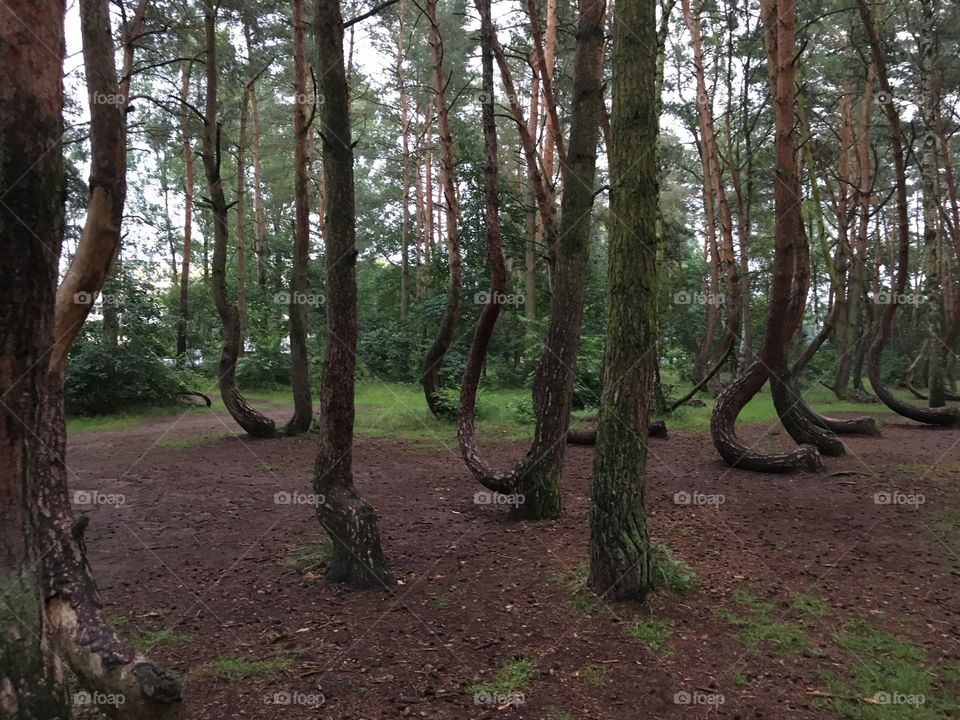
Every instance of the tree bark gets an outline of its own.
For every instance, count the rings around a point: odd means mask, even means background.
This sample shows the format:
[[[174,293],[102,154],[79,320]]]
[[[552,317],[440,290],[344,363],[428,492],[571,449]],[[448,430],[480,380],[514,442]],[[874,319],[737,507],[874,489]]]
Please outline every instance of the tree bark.
[[[899,114],[893,102],[894,95],[888,79],[879,30],[866,0],[856,0],[870,46],[879,86],[887,100],[882,104],[888,120],[890,138],[894,162],[894,174],[896,185],[897,227],[898,239],[897,243],[896,272],[891,294],[891,302],[885,306],[875,337],[866,355],[865,362],[866,372],[875,393],[884,404],[898,414],[922,423],[951,427],[960,426],[960,409],[954,407],[930,408],[916,406],[901,400],[887,388],[881,376],[880,357],[890,337],[900,298],[905,289],[908,275],[910,233],[905,161],[903,146],[903,135]]]
[[[435,416],[441,416],[442,412],[439,402],[440,381],[439,374],[440,367],[452,341],[459,317],[462,300],[462,281],[458,224],[460,216],[455,184],[455,169],[454,150],[445,92],[446,78],[443,67],[444,51],[438,18],[436,0],[427,0],[426,7],[427,18],[430,24],[429,41],[431,46],[433,93],[436,106],[440,156],[440,182],[443,195],[443,208],[446,221],[446,239],[449,273],[449,282],[447,302],[436,337],[426,353],[422,367],[421,382],[429,408]]]
[[[554,255],[556,260],[547,339],[533,382],[533,403],[536,419],[533,444],[521,462],[509,471],[493,472],[476,453],[463,452],[468,468],[480,483],[497,492],[515,492],[524,496],[524,503],[513,506],[518,517],[540,520],[559,517],[562,513],[559,479],[564,459],[581,325],[594,193],[601,93],[604,5],[602,0],[581,0],[574,64],[570,140],[567,148],[565,177],[569,179],[563,195],[560,229],[555,229],[532,142],[528,134],[502,48],[493,36],[491,42],[528,160],[528,169],[541,209],[547,238],[556,239]]]
[[[375,510],[359,496],[353,484],[352,455],[355,410],[354,399],[357,330],[355,209],[353,159],[348,85],[344,67],[342,18],[338,0],[317,0],[315,7],[314,43],[317,49],[319,89],[324,101],[320,108],[323,151],[323,170],[328,196],[325,212],[325,240],[327,305],[326,322],[327,334],[321,395],[321,416],[319,428],[319,449],[314,469],[313,488],[318,497],[317,518],[333,543],[333,555],[327,570],[327,579],[363,588],[390,584],[381,544]]]
[[[801,214],[801,188],[796,159],[795,108],[796,13],[795,0],[761,0],[761,14],[765,32],[771,93],[774,101],[776,174],[774,187],[776,218],[774,238],[775,247],[770,299],[763,340],[758,359],[719,396],[711,418],[711,434],[721,455],[728,464],[745,469],[766,472],[787,472],[799,469],[820,470],[823,464],[817,449],[811,445],[802,445],[793,451],[765,454],[755,451],[736,437],[735,424],[739,412],[760,389],[771,374],[785,372],[786,350],[803,317],[809,283],[809,251]]]
[[[181,61],[181,85],[180,98],[182,107],[180,121],[181,144],[184,164],[184,230],[180,277],[176,356],[181,363],[185,357],[188,343],[189,295],[189,283],[192,240],[193,204],[194,186],[193,151],[189,132],[187,102],[189,95],[190,72],[192,63],[188,61]]]
[[[101,706],[112,718],[183,718],[178,682],[120,641],[105,618],[82,540],[83,522],[74,522],[66,478],[63,384],[66,353],[104,279],[117,241],[125,187],[125,104],[120,97],[106,0],[85,0],[79,5],[91,115],[91,198],[87,224],[64,285],[57,291],[58,267],[63,237],[62,84],[64,4],[56,1],[7,4],[0,28],[0,73],[6,79],[0,91],[0,247],[7,262],[0,265],[0,380],[0,465],[7,470],[0,478],[0,579],[4,600],[0,613],[0,711],[6,716],[37,720],[69,716],[70,706],[63,682],[63,660],[85,688],[123,697],[123,705]]]
[[[206,80],[206,97],[202,156],[207,182],[214,229],[214,248],[211,271],[211,282],[214,300],[223,328],[223,338],[218,369],[218,384],[224,405],[243,430],[255,438],[273,438],[281,434],[273,420],[259,413],[249,405],[238,386],[236,378],[236,367],[241,341],[238,306],[228,296],[226,281],[226,262],[228,239],[228,210],[221,177],[220,125],[217,113],[218,74],[216,48],[216,7],[213,0],[205,0]]]
[[[289,315],[289,329],[291,356],[291,378],[294,403],[294,413],[283,434],[294,435],[305,432],[310,428],[313,418],[307,343],[308,338],[307,327],[308,314],[310,223],[309,215],[310,167],[309,143],[311,130],[312,96],[307,94],[307,65],[304,46],[305,25],[304,0],[292,0],[294,80],[294,135],[295,225],[294,252],[291,273]]]
[[[646,437],[652,399],[657,343],[658,242],[657,223],[658,194],[656,88],[657,45],[654,0],[617,0],[614,9],[612,147],[610,151],[611,214],[617,219],[611,227],[608,266],[607,334],[590,507],[590,586],[599,596],[616,600],[643,600],[653,585],[650,541],[645,517]]]

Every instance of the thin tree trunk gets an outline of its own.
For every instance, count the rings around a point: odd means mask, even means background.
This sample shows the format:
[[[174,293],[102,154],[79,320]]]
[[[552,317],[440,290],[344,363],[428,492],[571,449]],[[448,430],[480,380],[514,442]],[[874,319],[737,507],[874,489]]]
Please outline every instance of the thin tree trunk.
[[[916,406],[901,400],[885,386],[881,376],[880,357],[890,337],[900,298],[904,293],[909,270],[909,216],[902,128],[898,111],[893,101],[894,95],[888,79],[879,31],[866,0],[856,0],[870,45],[879,85],[886,99],[882,104],[888,120],[890,138],[894,160],[894,174],[896,186],[897,224],[898,241],[897,246],[896,271],[891,294],[892,302],[885,306],[878,330],[865,358],[866,372],[875,393],[883,403],[895,412],[915,421],[943,426],[960,426],[960,408],[927,408]]]
[[[180,97],[182,108],[180,119],[181,144],[184,164],[184,232],[181,265],[181,283],[179,289],[179,298],[176,353],[179,362],[183,362],[187,351],[188,341],[189,295],[190,266],[192,243],[192,229],[194,182],[193,151],[189,132],[187,102],[189,95],[191,61],[181,61],[181,86]]]
[[[237,355],[242,356],[244,352],[246,320],[246,174],[245,156],[247,127],[247,118],[249,103],[249,85],[244,85],[241,103],[237,144],[237,188],[236,211],[236,251],[237,273],[237,301],[240,343]]]
[[[228,296],[226,282],[226,260],[229,235],[227,209],[220,170],[221,163],[220,134],[221,130],[217,114],[218,71],[216,49],[216,7],[213,0],[205,0],[206,84],[206,95],[202,157],[206,176],[213,220],[214,244],[211,280],[214,301],[223,326],[223,338],[218,370],[218,383],[222,399],[230,414],[243,430],[253,437],[264,438],[276,437],[280,434],[273,420],[259,413],[250,406],[237,385],[236,368],[241,340],[238,308]]]
[[[381,544],[375,510],[359,496],[353,484],[352,457],[355,412],[354,397],[357,329],[355,212],[353,158],[348,84],[344,67],[342,19],[338,0],[317,0],[315,7],[314,43],[317,49],[319,90],[324,100],[320,108],[323,146],[323,170],[328,196],[325,213],[326,295],[326,341],[321,396],[321,416],[319,430],[319,449],[314,469],[313,488],[319,499],[316,509],[318,520],[333,542],[333,554],[327,570],[327,579],[359,587],[374,587],[390,583]]]
[[[460,215],[455,185],[455,166],[453,140],[450,128],[445,92],[446,78],[443,67],[444,52],[437,12],[437,0],[427,0],[426,11],[430,27],[429,33],[433,66],[433,92],[436,105],[440,155],[440,178],[446,222],[446,240],[449,271],[449,282],[447,302],[436,337],[425,355],[421,376],[421,382],[428,405],[432,413],[438,417],[443,413],[439,401],[440,381],[439,372],[441,364],[450,346],[459,317],[462,298],[462,282],[458,223]]]
[[[309,210],[310,174],[309,146],[313,100],[307,93],[307,67],[304,38],[306,23],[303,0],[292,0],[294,80],[294,133],[295,227],[294,250],[291,274],[289,313],[289,330],[291,357],[291,378],[294,403],[294,414],[284,431],[288,435],[300,434],[309,430],[313,417],[309,376],[307,320],[309,307],[309,259],[310,229]]]
[[[399,25],[397,49],[396,74],[399,94],[401,117],[402,149],[402,191],[401,196],[402,212],[401,235],[401,286],[400,319],[401,324],[406,322],[409,311],[410,280],[409,259],[409,237],[410,215],[409,211],[411,175],[410,168],[410,152],[409,137],[410,133],[409,110],[409,102],[403,68],[404,54],[404,5],[400,4],[399,13]]]

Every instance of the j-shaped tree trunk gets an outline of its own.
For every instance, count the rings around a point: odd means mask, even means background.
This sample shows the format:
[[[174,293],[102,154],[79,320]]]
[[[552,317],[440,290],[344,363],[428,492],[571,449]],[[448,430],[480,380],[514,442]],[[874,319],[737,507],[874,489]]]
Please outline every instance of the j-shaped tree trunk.
[[[818,470],[823,466],[819,453],[813,445],[802,445],[793,451],[765,454],[752,449],[736,436],[735,425],[737,416],[773,373],[786,371],[786,352],[792,338],[802,321],[809,284],[809,249],[801,214],[802,194],[796,156],[795,107],[796,15],[795,0],[761,0],[761,13],[765,34],[771,92],[774,101],[776,174],[774,187],[776,219],[774,237],[775,246],[770,299],[763,339],[758,359],[719,396],[711,418],[711,431],[715,445],[726,462],[740,468],[765,472],[787,472],[799,469]],[[795,419],[790,416],[785,424],[789,431]]]
[[[430,25],[429,40],[431,47],[433,94],[437,112],[440,158],[440,182],[443,196],[449,275],[448,298],[436,337],[425,355],[421,373],[421,382],[428,405],[434,415],[439,416],[442,412],[438,402],[440,389],[439,369],[450,346],[459,317],[462,300],[462,280],[458,223],[460,215],[455,183],[455,165],[454,150],[445,91],[446,79],[443,63],[444,56],[443,41],[438,20],[436,0],[427,0],[426,5],[427,18]]]
[[[657,45],[654,0],[617,0],[614,6],[612,141],[610,152],[611,213],[616,219],[610,231],[607,308],[607,332],[602,391],[593,468],[590,516],[590,586],[599,596],[617,600],[643,599],[652,587],[650,543],[645,517],[646,437],[653,390],[657,342],[658,243],[657,222],[658,194],[656,88]]]
[[[886,305],[879,323],[879,328],[865,358],[866,372],[875,393],[882,402],[898,414],[922,423],[952,427],[960,425],[960,409],[953,407],[934,408],[917,406],[903,401],[887,388],[881,376],[880,359],[891,334],[900,299],[906,287],[909,269],[910,226],[902,127],[898,111],[893,100],[894,96],[888,77],[879,30],[867,0],[856,0],[870,46],[880,89],[889,100],[882,105],[888,120],[890,140],[893,154],[898,236],[897,245],[896,271],[891,294],[893,302]]]
[[[70,704],[63,681],[64,661],[86,689],[123,697],[122,705],[100,706],[113,718],[181,718],[180,683],[119,640],[104,615],[82,542],[85,522],[74,521],[66,479],[63,386],[66,353],[90,310],[90,302],[75,300],[98,294],[119,237],[119,221],[125,194],[125,103],[121,104],[106,0],[84,0],[80,5],[85,68],[91,105],[91,196],[85,230],[71,265],[70,280],[57,290],[58,267],[63,236],[62,85],[64,3],[54,0],[8,3],[0,13],[0,73],[6,79],[0,92],[0,194],[0,251],[7,260],[0,268],[0,394],[5,400],[0,410],[0,562],[0,715],[30,720],[70,717]]]
[[[291,379],[294,402],[294,413],[285,430],[286,434],[294,435],[306,432],[310,427],[313,417],[309,377],[307,320],[308,314],[310,223],[309,215],[310,169],[309,143],[314,103],[307,91],[307,67],[304,38],[306,22],[304,10],[304,0],[292,0],[294,83],[294,136],[295,224],[294,251],[291,272],[289,314],[289,330],[291,357]]]
[[[464,459],[475,478],[491,490],[524,495],[524,503],[513,506],[518,517],[540,520],[558,517],[563,513],[559,483],[565,453],[581,324],[585,281],[590,239],[600,115],[604,4],[602,0],[580,0],[576,50],[574,55],[570,136],[566,150],[564,175],[567,179],[562,202],[561,224],[555,225],[544,181],[537,168],[536,152],[525,123],[502,47],[494,36],[490,40],[510,102],[511,110],[523,143],[532,185],[540,207],[545,234],[554,250],[553,292],[546,343],[533,380],[533,403],[536,419],[534,438],[530,448],[520,463],[508,471],[494,472],[482,460],[474,447],[462,447]]]
[[[390,583],[380,539],[376,514],[372,506],[360,497],[353,484],[352,455],[355,410],[354,403],[357,328],[356,245],[354,181],[348,86],[344,67],[342,18],[338,0],[317,0],[315,7],[314,41],[317,47],[319,88],[324,101],[320,109],[324,177],[328,195],[325,213],[326,292],[327,300],[326,326],[327,330],[321,397],[319,448],[314,470],[313,485],[315,492],[322,497],[317,506],[317,517],[333,543],[333,555],[327,571],[327,579],[360,587],[373,587]]]
[[[206,97],[202,156],[207,182],[214,229],[214,248],[211,266],[211,282],[214,300],[223,328],[223,338],[218,370],[218,383],[222,400],[230,414],[243,430],[253,437],[270,438],[301,432],[300,426],[292,422],[280,429],[271,418],[261,414],[249,405],[238,386],[236,376],[236,367],[242,341],[239,311],[235,302],[228,296],[226,280],[226,261],[229,236],[228,221],[228,210],[221,177],[221,129],[217,112],[218,73],[216,47],[216,6],[212,0],[205,0],[206,75]]]

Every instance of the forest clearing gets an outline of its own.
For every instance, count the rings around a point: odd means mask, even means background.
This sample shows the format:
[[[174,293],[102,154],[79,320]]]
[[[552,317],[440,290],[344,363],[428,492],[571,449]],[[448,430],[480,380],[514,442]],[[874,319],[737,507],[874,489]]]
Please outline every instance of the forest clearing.
[[[954,167],[960,148],[960,5],[946,0],[313,0],[7,0],[0,15],[0,720],[167,720],[248,718],[612,720],[642,718],[937,720],[960,717],[960,367],[960,209]]]

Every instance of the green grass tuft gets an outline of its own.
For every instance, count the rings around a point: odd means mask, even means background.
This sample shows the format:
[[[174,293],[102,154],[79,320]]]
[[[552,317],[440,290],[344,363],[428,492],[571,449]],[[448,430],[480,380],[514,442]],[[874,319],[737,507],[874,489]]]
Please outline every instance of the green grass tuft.
[[[643,640],[653,652],[660,652],[664,650],[668,641],[672,634],[672,629],[670,625],[662,620],[650,617],[642,622],[634,623],[626,628],[625,633],[627,637]]]
[[[663,587],[676,594],[686,594],[696,583],[696,574],[684,561],[676,557],[666,545],[660,544],[652,547],[651,552],[651,559],[654,587]]]
[[[472,685],[469,689],[472,694],[485,694],[500,697],[508,696],[521,691],[528,685],[533,678],[536,667],[536,662],[527,658],[517,657],[501,664],[491,681]]]
[[[234,684],[238,684],[248,680],[256,680],[263,679],[288,670],[293,666],[293,660],[286,656],[278,656],[264,660],[248,660],[234,656],[222,656],[215,661],[211,671],[214,676]]]

